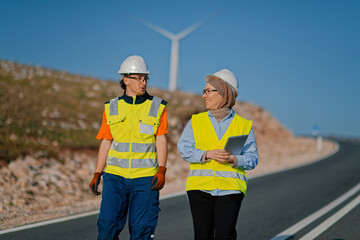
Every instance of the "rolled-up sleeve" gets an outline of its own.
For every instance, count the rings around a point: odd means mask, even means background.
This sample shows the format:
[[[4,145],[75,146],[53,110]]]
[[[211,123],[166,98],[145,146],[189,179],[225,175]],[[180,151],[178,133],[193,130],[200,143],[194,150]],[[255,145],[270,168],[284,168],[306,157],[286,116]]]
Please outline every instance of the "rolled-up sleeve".
[[[205,152],[195,148],[195,143],[193,131],[192,126],[192,121],[190,120],[184,129],[182,134],[178,142],[177,147],[180,154],[183,159],[188,162],[193,163],[204,163],[201,161],[204,153]]]
[[[258,153],[256,141],[255,136],[253,129],[251,129],[251,130],[240,155],[235,155],[237,159],[237,165],[233,167],[235,167],[240,168],[246,170],[251,170],[255,168],[257,166],[258,162]]]
[[[104,110],[103,115],[102,124],[100,129],[96,137],[99,140],[105,139],[109,140],[113,140],[112,133],[111,135],[110,127],[107,123],[107,120],[106,115]]]

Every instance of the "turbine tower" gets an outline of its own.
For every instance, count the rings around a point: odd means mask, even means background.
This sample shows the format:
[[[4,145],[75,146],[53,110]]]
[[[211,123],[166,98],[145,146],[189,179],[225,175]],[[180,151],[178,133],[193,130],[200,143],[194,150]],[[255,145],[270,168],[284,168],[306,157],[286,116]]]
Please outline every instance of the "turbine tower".
[[[177,88],[178,73],[179,61],[179,42],[180,40],[188,35],[193,32],[206,22],[207,19],[190,26],[179,33],[178,34],[174,34],[154,24],[144,20],[138,18],[134,19],[136,20],[162,35],[171,40],[171,51],[170,62],[169,85],[169,90],[174,92]]]

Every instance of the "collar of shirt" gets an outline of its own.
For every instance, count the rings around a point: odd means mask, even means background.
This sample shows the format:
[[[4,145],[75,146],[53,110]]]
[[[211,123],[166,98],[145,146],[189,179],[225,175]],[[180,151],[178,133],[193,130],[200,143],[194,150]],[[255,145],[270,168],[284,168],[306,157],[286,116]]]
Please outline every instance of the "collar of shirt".
[[[135,104],[140,104],[144,102],[148,99],[152,99],[153,97],[148,94],[147,91],[146,91],[144,95],[142,95],[136,96]],[[123,99],[126,103],[131,104],[133,104],[133,97],[131,96],[129,96],[124,93],[119,99]]]

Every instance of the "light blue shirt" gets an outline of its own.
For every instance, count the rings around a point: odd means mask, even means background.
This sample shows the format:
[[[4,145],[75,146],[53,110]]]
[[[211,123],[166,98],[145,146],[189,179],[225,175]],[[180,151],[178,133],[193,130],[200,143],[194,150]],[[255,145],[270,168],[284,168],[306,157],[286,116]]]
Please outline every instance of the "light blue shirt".
[[[202,156],[206,152],[195,148],[195,143],[191,118],[183,132],[178,142],[177,147],[180,154],[185,161],[192,163],[202,163]],[[244,169],[242,170],[249,170],[253,169],[257,166],[258,162],[258,153],[257,148],[256,141],[253,129],[251,130],[240,155],[234,155],[237,159],[237,165],[233,167]],[[232,121],[234,117],[235,113],[232,108],[229,115],[219,122],[216,119],[211,113],[212,112],[208,111],[209,117],[212,124],[217,135],[218,139],[221,139],[224,135]],[[219,196],[237,193],[241,191],[231,190],[221,190],[217,189],[210,191],[204,191],[209,193],[214,196]]]

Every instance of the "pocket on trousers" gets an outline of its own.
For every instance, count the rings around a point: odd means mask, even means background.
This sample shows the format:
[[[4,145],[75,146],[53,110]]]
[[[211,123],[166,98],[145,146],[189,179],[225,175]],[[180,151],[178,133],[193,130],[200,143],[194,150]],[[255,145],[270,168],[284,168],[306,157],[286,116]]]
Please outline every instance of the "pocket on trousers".
[[[158,217],[159,212],[161,211],[160,206],[159,198],[158,197],[155,199],[153,199],[153,202],[151,204],[150,216],[149,221],[149,226],[154,227],[158,226],[157,225]],[[155,191],[156,191],[158,195],[160,191],[156,190],[152,192],[155,194]]]

